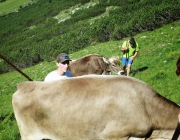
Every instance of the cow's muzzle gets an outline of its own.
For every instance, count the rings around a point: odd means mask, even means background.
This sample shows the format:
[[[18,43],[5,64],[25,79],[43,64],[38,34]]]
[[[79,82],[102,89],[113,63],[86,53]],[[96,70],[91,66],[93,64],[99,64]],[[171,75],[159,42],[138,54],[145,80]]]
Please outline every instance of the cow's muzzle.
[[[124,71],[122,70],[118,72],[118,75],[124,75]]]

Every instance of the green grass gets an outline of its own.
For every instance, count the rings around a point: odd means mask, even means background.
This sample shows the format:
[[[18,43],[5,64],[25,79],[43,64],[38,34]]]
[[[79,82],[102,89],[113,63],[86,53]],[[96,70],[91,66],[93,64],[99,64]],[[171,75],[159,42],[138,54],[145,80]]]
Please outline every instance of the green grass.
[[[0,10],[1,8],[0,12],[0,16],[13,12],[17,12],[21,5],[23,7],[29,4],[31,4],[37,1],[38,0],[6,0],[5,2],[1,2],[0,5]]]
[[[176,76],[175,72],[176,68],[176,62],[179,55],[180,57],[180,21],[179,21],[163,26],[163,27],[150,32],[144,32],[135,36],[136,39],[140,47],[139,55],[134,62],[132,68],[131,76],[141,80],[147,83],[151,86],[162,95],[170,100],[174,101],[175,103],[180,104],[180,96],[179,92],[180,86],[180,79]],[[16,91],[16,87],[17,83],[22,82],[28,80],[26,78],[16,71],[10,72],[0,75],[0,136],[0,140],[19,140],[20,137],[17,125],[13,115],[13,111],[11,102],[12,100],[12,94]],[[117,56],[121,59],[122,53],[119,51],[118,46],[122,45],[123,42],[129,38],[124,38],[123,40],[100,43],[93,42],[91,45],[77,52],[70,54],[71,59],[76,59],[84,56],[90,54],[98,54],[102,55],[106,57]],[[23,69],[21,70],[25,73],[32,79],[35,81],[43,81],[45,76],[52,70],[56,69],[55,61],[51,62],[43,62],[31,67]]]

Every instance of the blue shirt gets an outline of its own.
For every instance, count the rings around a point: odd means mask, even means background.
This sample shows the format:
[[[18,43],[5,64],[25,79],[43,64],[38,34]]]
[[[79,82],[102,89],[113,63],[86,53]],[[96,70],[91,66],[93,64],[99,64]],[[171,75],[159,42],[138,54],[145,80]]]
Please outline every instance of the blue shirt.
[[[73,77],[72,73],[70,72],[72,71],[67,70],[65,73],[66,76],[69,77]]]

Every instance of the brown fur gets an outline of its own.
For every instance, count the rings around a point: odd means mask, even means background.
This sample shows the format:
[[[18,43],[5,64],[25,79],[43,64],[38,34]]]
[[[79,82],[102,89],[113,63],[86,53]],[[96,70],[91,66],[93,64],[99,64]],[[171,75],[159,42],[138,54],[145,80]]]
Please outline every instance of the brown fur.
[[[69,69],[72,73],[74,77],[83,75],[94,74],[100,75],[105,74],[110,74],[110,72],[118,73],[121,69],[120,66],[120,62],[116,57],[112,57],[108,59],[106,58],[103,59],[103,57],[99,55],[94,54],[92,55],[88,55],[77,60],[70,62]],[[106,61],[103,60],[105,59]]]
[[[122,76],[106,76],[90,75],[88,76],[82,76],[51,82],[24,82],[18,85],[18,90],[13,94],[12,105],[13,103],[13,108],[20,132],[22,140],[36,140],[43,139],[62,140],[80,140],[116,140],[114,139],[126,140],[130,137],[148,137],[153,130],[175,130],[178,120],[178,115],[180,112],[180,107],[171,101],[163,97],[145,83],[130,77]]]

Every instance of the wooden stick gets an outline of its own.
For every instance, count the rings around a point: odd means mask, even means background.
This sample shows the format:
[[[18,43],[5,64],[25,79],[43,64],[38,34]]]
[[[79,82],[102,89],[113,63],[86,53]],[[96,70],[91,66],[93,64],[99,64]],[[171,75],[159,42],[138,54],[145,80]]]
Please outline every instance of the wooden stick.
[[[1,58],[14,68],[20,73],[24,76],[30,81],[34,81],[24,73],[18,68],[14,65],[2,55],[0,53],[0,58]]]

